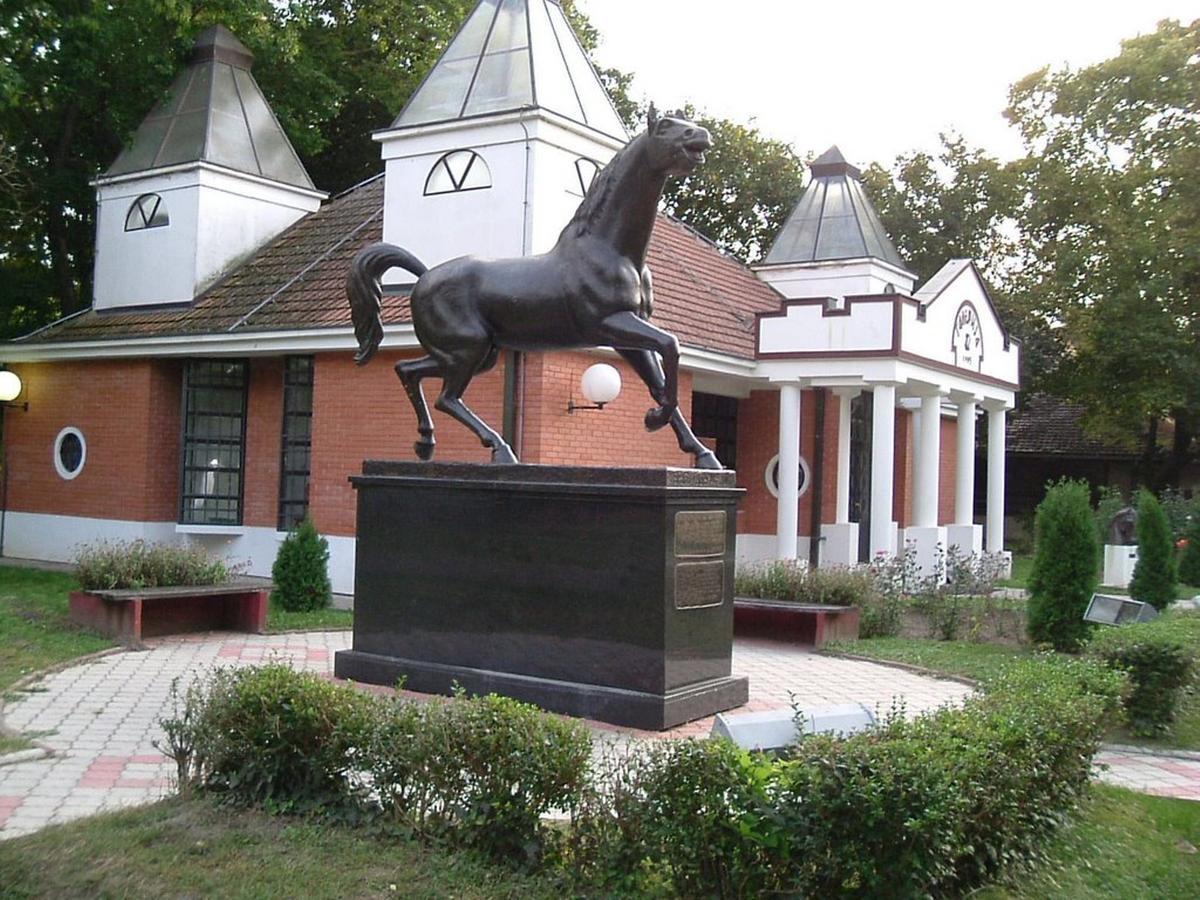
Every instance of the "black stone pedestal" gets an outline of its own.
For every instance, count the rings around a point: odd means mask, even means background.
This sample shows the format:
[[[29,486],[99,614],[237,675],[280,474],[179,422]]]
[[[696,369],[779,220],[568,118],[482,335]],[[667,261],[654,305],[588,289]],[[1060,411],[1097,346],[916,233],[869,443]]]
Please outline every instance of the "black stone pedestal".
[[[358,492],[354,648],[335,654],[335,675],[363,682],[392,685],[402,676],[413,691],[448,693],[456,682],[471,693],[499,692],[555,711],[649,730],[661,730],[747,702],[748,679],[731,677],[733,560],[736,504],[740,494],[731,471],[473,465],[367,461],[362,474],[351,479]]]

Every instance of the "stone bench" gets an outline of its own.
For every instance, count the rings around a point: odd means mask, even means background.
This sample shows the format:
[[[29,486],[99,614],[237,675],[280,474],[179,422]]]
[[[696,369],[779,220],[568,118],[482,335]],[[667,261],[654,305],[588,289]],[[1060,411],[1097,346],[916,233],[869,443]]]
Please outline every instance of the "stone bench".
[[[819,648],[830,640],[853,640],[858,637],[860,612],[857,607],[802,604],[784,601],[737,597],[734,603],[734,631],[738,637],[764,637],[804,644]]]
[[[143,638],[198,631],[227,630],[260,633],[265,631],[271,585],[260,582],[235,581],[228,584],[99,591],[73,591],[69,599],[69,614],[72,622],[128,644],[139,644]]]

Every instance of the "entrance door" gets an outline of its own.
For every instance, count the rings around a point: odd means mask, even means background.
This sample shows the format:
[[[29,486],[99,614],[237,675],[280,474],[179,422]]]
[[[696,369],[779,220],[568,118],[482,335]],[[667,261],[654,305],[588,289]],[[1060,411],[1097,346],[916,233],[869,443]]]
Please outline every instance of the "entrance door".
[[[870,562],[871,472],[873,403],[873,393],[865,391],[851,401],[850,518],[859,524],[859,547],[858,558],[860,562]]]

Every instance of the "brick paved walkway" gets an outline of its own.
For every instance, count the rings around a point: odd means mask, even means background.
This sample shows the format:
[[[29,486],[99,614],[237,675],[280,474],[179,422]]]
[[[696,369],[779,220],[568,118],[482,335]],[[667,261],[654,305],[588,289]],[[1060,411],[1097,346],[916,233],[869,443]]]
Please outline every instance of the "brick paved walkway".
[[[161,734],[157,719],[170,713],[169,689],[173,679],[188,680],[212,665],[250,665],[273,659],[291,662],[296,668],[331,674],[334,651],[350,646],[349,632],[315,632],[266,636],[215,634],[155,641],[148,650],[114,653],[51,674],[3,708],[4,723],[10,728],[30,733],[54,752],[49,757],[0,765],[0,839],[26,834],[48,825],[118,808],[152,802],[170,791],[173,766],[152,745]],[[971,690],[958,682],[934,679],[875,664],[815,655],[797,648],[771,642],[739,640],[734,649],[733,672],[750,677],[751,697],[743,712],[790,708],[793,702],[807,708],[861,701],[883,714],[897,701],[913,714],[962,700]],[[1200,761],[1194,762],[1197,772],[1186,781],[1181,760],[1164,760],[1146,772],[1144,759],[1106,753],[1113,770],[1105,779],[1159,793],[1200,799]],[[712,727],[711,716],[660,735],[596,724],[597,734],[608,739],[707,735]],[[1145,785],[1119,779],[1146,778]],[[1173,764],[1181,770],[1167,779]]]

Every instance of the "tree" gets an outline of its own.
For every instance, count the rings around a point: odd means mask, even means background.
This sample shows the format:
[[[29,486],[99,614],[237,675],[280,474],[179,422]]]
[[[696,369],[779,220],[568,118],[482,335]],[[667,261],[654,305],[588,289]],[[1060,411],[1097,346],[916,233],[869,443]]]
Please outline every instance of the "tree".
[[[711,132],[714,145],[705,163],[687,177],[669,182],[664,194],[665,208],[672,214],[748,264],[759,260],[765,253],[800,197],[803,187],[803,163],[789,144],[762,135],[755,127],[705,115],[688,106],[682,113]]]
[[[328,572],[329,549],[327,540],[319,534],[311,519],[306,518],[282,542],[272,569],[272,576],[275,586],[271,599],[283,609],[290,611],[309,611],[329,607],[332,597],[331,584]]]
[[[1082,619],[1096,586],[1100,552],[1090,500],[1090,488],[1085,481],[1064,480],[1050,486],[1045,498],[1037,508],[1035,520],[1035,556],[1029,583],[1028,634],[1034,642],[1051,644],[1056,650],[1073,651],[1079,648],[1088,635],[1088,624]]]
[[[1138,548],[1138,557],[1129,587],[1130,594],[1133,598],[1150,604],[1160,611],[1166,608],[1175,598],[1177,579],[1174,544],[1170,527],[1165,512],[1154,494],[1143,489],[1139,494],[1136,533]]]
[[[257,57],[253,73],[318,186],[335,192],[379,171],[378,151],[367,135],[394,117],[473,5],[469,0],[210,0],[202,4],[178,0],[122,0],[121,4],[65,0],[0,0],[0,130],[11,158],[30,184],[27,213],[18,217],[0,215],[0,301],[10,334],[87,305],[91,290],[95,201],[89,182],[106,168],[155,102],[162,98],[200,31],[213,23],[227,24]]]
[[[1021,258],[1010,288],[1060,349],[1043,386],[1088,408],[1087,424],[1099,434],[1143,446],[1143,479],[1154,488],[1176,483],[1183,467],[1197,456],[1196,435],[1200,425],[1200,233],[1200,73],[1200,19],[1189,26],[1164,20],[1155,32],[1123,42],[1119,56],[1081,70],[1037,71],[1012,87],[1008,117],[1021,131],[1028,154],[1016,168],[1025,192],[1020,214]],[[1169,441],[1160,441],[1160,423],[1169,423]]]

